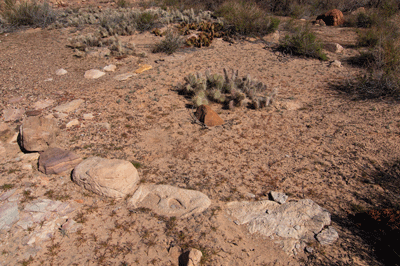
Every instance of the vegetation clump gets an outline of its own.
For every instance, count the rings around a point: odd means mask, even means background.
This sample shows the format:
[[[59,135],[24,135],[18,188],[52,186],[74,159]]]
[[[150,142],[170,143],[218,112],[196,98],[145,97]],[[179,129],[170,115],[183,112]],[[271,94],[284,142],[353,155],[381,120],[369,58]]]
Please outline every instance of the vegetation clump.
[[[247,102],[251,108],[257,109],[269,106],[273,101],[277,93],[277,89],[268,90],[267,85],[253,79],[248,75],[242,78],[238,78],[238,71],[233,71],[230,75],[226,69],[224,69],[224,75],[216,74],[212,74],[207,70],[204,77],[201,73],[193,74],[189,74],[185,79],[185,84],[180,87],[181,92],[191,98],[195,108],[203,104],[208,104],[208,100],[215,102],[224,104],[231,109],[235,107],[240,106]]]
[[[162,52],[168,54],[168,55],[172,54],[177,50],[182,47],[183,43],[183,41],[182,37],[178,34],[171,31],[168,31],[166,34],[165,39],[155,44],[152,50],[153,53],[158,53]]]
[[[309,25],[307,24],[304,26],[295,27],[295,28],[291,30],[291,34],[286,35],[279,45],[278,50],[279,50],[285,53],[301,56],[303,56],[320,59],[320,60],[325,61],[329,58],[324,54],[322,50],[324,45],[317,39],[315,34],[311,31]]]

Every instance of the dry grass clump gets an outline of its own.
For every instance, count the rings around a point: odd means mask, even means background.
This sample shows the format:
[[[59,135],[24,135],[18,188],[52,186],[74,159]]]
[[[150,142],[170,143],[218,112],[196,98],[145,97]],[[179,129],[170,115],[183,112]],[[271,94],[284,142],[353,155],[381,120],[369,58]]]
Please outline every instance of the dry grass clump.
[[[29,26],[44,27],[56,21],[57,17],[56,12],[52,9],[48,3],[38,3],[35,1],[26,1],[18,2],[15,0],[4,0],[4,10],[1,15],[9,23],[14,26]]]
[[[232,0],[234,1],[227,1],[220,6],[216,11],[215,15],[223,17],[227,24],[233,26],[236,32],[242,35],[265,35],[274,32],[278,27],[280,22],[278,19],[268,16],[267,13],[257,6],[257,4],[250,2]]]
[[[324,61],[328,60],[327,56],[323,53],[322,48],[323,50],[323,44],[317,39],[315,34],[311,30],[308,24],[304,26],[299,26],[291,29],[291,33],[285,36],[283,40],[281,40],[278,49],[279,50],[285,53],[301,56],[316,58]]]
[[[242,78],[238,78],[238,71],[232,71],[231,76],[224,68],[224,76],[219,74],[212,74],[207,70],[204,77],[201,73],[193,74],[189,74],[185,79],[185,85],[179,86],[182,93],[190,97],[195,107],[197,107],[203,104],[208,104],[208,100],[215,102],[224,104],[227,107],[231,109],[248,103],[249,107],[256,109],[262,108],[271,105],[277,93],[277,89],[268,89],[267,85],[252,78],[248,75]]]
[[[169,30],[166,34],[165,39],[155,44],[152,50],[153,53],[165,53],[169,55],[172,54],[180,48],[182,47],[184,42],[182,37],[178,34],[174,32],[170,31]]]

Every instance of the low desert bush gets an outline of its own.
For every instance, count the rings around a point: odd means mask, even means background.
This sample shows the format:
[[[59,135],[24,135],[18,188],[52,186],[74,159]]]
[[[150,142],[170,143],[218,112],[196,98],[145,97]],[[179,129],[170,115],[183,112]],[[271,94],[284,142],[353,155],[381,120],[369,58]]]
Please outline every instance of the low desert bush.
[[[29,1],[18,2],[15,0],[4,0],[4,10],[1,14],[7,22],[15,26],[25,26],[23,25],[42,27],[46,26],[56,21],[57,16],[56,12],[52,9],[48,3],[38,3],[34,1],[27,2]]]
[[[280,22],[278,19],[268,16],[267,13],[257,6],[254,2],[248,1],[243,1],[231,0],[224,3],[216,10],[215,14],[224,18],[227,24],[234,27],[236,32],[242,35],[265,35],[274,32],[278,27]]]
[[[183,41],[182,37],[178,34],[171,31],[168,31],[166,34],[165,39],[155,44],[152,50],[153,53],[158,53],[163,52],[169,55],[172,54],[176,51],[183,46]]]
[[[280,42],[278,49],[279,51],[290,54],[315,58],[325,61],[328,60],[327,56],[323,53],[322,48],[323,50],[323,44],[317,39],[315,34],[311,30],[308,24],[296,27],[292,29],[290,34],[286,35]]]

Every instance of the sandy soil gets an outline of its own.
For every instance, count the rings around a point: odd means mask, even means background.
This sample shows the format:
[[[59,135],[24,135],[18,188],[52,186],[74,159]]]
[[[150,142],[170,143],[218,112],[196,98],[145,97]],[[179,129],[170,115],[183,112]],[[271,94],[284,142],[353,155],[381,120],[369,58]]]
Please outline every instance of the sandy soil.
[[[359,53],[352,48],[356,40],[355,32],[349,28],[315,27],[314,29],[324,42],[337,42],[346,48],[343,54],[328,53],[329,58],[342,61],[343,68],[329,67],[329,63],[313,59],[284,56],[266,47],[264,42],[257,39],[241,40],[232,45],[217,38],[209,48],[196,49],[185,48],[172,55],[151,54],[151,46],[160,38],[148,33],[136,34],[122,39],[134,42],[138,50],[148,53],[145,58],[132,56],[123,59],[87,57],[82,59],[73,56],[73,50],[66,47],[67,39],[91,30],[70,28],[53,30],[31,29],[0,35],[0,109],[19,108],[30,110],[35,102],[46,99],[56,100],[54,105],[42,111],[43,116],[52,113],[51,108],[74,99],[85,99],[85,105],[66,118],[58,120],[62,132],[58,137],[59,146],[74,151],[83,157],[99,156],[140,162],[139,173],[143,182],[152,182],[199,190],[209,196],[213,202],[209,210],[202,214],[187,219],[174,221],[143,210],[129,210],[124,201],[115,201],[92,194],[74,184],[67,176],[49,176],[50,183],[44,187],[39,181],[43,175],[36,170],[31,173],[9,170],[18,167],[12,163],[2,165],[1,183],[16,183],[20,187],[32,187],[34,197],[45,197],[44,192],[51,190],[83,203],[75,219],[84,217],[82,230],[67,237],[57,233],[54,239],[43,244],[43,249],[30,265],[126,265],[159,265],[178,264],[169,260],[168,249],[172,246],[200,248],[206,255],[205,265],[384,265],[383,259],[374,251],[378,248],[367,241],[351,218],[359,210],[393,206],[399,203],[398,194],[392,186],[380,177],[391,170],[399,157],[400,108],[393,99],[361,100],[336,90],[331,86],[332,82],[345,81],[365,70],[347,64],[345,60]],[[293,199],[309,198],[331,212],[333,223],[341,238],[331,246],[315,246],[314,254],[303,254],[293,258],[286,255],[273,242],[258,235],[250,235],[244,226],[237,226],[226,217],[223,210],[226,202],[234,200],[253,200],[266,199],[270,190],[285,192]],[[213,73],[223,73],[223,68],[238,70],[240,77],[249,74],[273,88],[278,87],[279,93],[273,106],[263,110],[254,110],[244,107],[227,111],[217,104],[210,105],[227,123],[223,126],[205,129],[193,122],[189,100],[176,92],[177,86],[188,73],[203,72],[208,69]],[[94,68],[100,69],[109,64],[116,64],[118,69],[96,80],[84,79],[84,71]],[[113,80],[114,76],[135,70],[143,63],[151,65],[152,69],[123,82]],[[23,260],[16,245],[10,245],[6,254],[0,255],[9,266]],[[82,122],[79,127],[65,128],[66,123],[77,117]],[[56,77],[55,70],[65,68],[69,74]],[[95,120],[82,120],[83,114],[94,113]],[[23,96],[18,103],[9,103],[12,98]],[[111,125],[110,131],[101,126],[105,121]],[[8,123],[11,128],[16,128],[21,122]]]

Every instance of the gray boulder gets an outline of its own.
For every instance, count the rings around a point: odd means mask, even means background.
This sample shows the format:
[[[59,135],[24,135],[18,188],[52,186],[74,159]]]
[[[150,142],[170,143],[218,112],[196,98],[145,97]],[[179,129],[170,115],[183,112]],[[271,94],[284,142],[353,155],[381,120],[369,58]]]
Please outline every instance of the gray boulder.
[[[211,200],[204,194],[198,191],[183,189],[167,185],[154,185],[141,185],[128,201],[129,204],[136,208],[141,207],[148,208],[160,215],[180,217],[185,217],[196,213],[200,213],[207,209],[211,205]]]
[[[56,134],[58,130],[57,125],[55,120],[41,117],[27,117],[24,121],[20,128],[21,146],[27,151],[44,151],[50,146],[54,144],[56,139]]]
[[[329,227],[321,231],[316,237],[319,242],[323,245],[328,245],[332,244],[337,240],[339,236],[337,231],[331,226],[329,226]]]
[[[130,162],[116,159],[106,159],[98,157],[91,157],[78,164],[73,171],[73,181],[80,186],[97,194],[110,197],[117,198],[125,197],[127,194],[132,193],[138,188],[139,176],[137,170]]]

